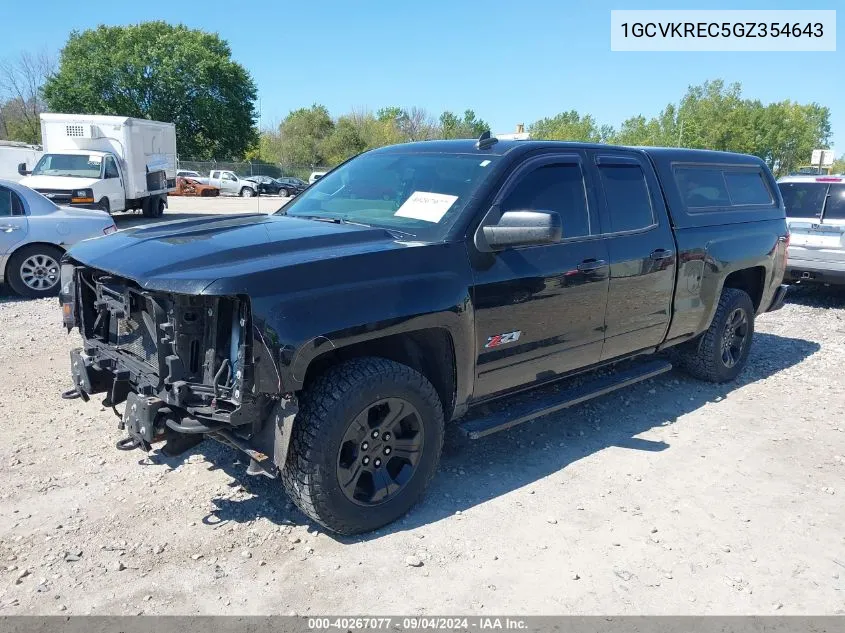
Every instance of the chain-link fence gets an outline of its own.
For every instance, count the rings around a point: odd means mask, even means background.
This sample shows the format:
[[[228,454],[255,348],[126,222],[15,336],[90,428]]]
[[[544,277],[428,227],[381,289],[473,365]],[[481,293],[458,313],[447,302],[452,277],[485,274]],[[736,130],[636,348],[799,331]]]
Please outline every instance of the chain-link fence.
[[[296,177],[307,181],[311,173],[315,171],[328,171],[329,167],[315,166],[283,166],[279,164],[260,161],[201,161],[178,158],[178,169],[195,171],[206,177],[212,170],[230,170],[242,178],[261,175],[277,178],[282,177]]]

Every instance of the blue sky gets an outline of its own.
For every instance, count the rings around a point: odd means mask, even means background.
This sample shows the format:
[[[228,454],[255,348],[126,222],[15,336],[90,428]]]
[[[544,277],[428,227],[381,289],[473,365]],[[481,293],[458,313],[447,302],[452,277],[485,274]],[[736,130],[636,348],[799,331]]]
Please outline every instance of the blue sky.
[[[571,108],[594,115],[599,122],[617,125],[631,114],[656,115],[669,101],[678,101],[688,85],[716,78],[742,82],[744,95],[766,102],[787,99],[804,103],[815,101],[830,107],[836,153],[845,153],[845,83],[841,82],[845,56],[841,37],[835,53],[650,53],[610,52],[610,9],[730,9],[836,9],[839,2],[792,1],[697,2],[548,0],[426,0],[422,2],[369,0],[304,2],[240,2],[208,0],[151,5],[110,0],[38,0],[36,19],[31,5],[13,0],[4,6],[0,57],[11,57],[21,50],[60,49],[71,29],[86,29],[99,23],[124,24],[159,18],[217,32],[230,43],[234,57],[249,70],[258,84],[264,127],[278,121],[291,110],[316,102],[326,105],[334,115],[356,108],[377,108],[385,105],[422,106],[436,114],[445,109],[461,112],[468,107],[492,124],[493,133],[511,131],[517,122],[527,123]],[[842,32],[844,9],[837,16],[837,30]]]

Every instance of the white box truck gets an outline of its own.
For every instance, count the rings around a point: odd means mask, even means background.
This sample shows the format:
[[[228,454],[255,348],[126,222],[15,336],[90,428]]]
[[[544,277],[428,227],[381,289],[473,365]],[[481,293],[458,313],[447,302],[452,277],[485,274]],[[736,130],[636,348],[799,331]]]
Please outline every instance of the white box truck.
[[[19,142],[0,140],[0,178],[17,182],[21,179],[18,169],[23,162],[29,169],[33,168],[43,154],[43,148],[39,145],[32,145]]]
[[[146,217],[161,217],[167,204],[167,193],[175,190],[176,158],[176,143],[175,126],[170,123],[118,116],[45,113],[40,115],[44,154],[30,172],[23,163],[19,167],[19,173],[25,176],[20,182],[48,197],[58,204],[100,209],[108,213],[140,209]]]

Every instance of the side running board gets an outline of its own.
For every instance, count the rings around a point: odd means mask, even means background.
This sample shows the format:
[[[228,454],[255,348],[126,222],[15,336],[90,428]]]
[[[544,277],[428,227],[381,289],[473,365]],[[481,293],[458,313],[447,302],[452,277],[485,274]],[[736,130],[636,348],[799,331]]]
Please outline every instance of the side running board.
[[[549,391],[548,387],[529,391],[504,399],[501,404],[495,403],[480,407],[485,412],[477,414],[471,411],[458,427],[472,439],[477,439],[584,402],[670,371],[672,367],[670,362],[663,360],[651,360],[592,379],[579,385],[556,391]]]

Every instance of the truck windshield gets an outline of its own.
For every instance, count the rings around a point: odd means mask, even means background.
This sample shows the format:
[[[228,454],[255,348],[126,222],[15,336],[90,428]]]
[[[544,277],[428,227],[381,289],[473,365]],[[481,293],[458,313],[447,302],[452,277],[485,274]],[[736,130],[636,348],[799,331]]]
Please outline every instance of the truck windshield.
[[[426,240],[442,239],[490,171],[498,156],[477,154],[407,153],[365,153],[319,179],[296,199],[276,213],[292,216],[362,224],[394,230]]]
[[[101,155],[63,154],[44,154],[33,169],[32,175],[41,175],[90,178],[101,178],[103,159]]]

